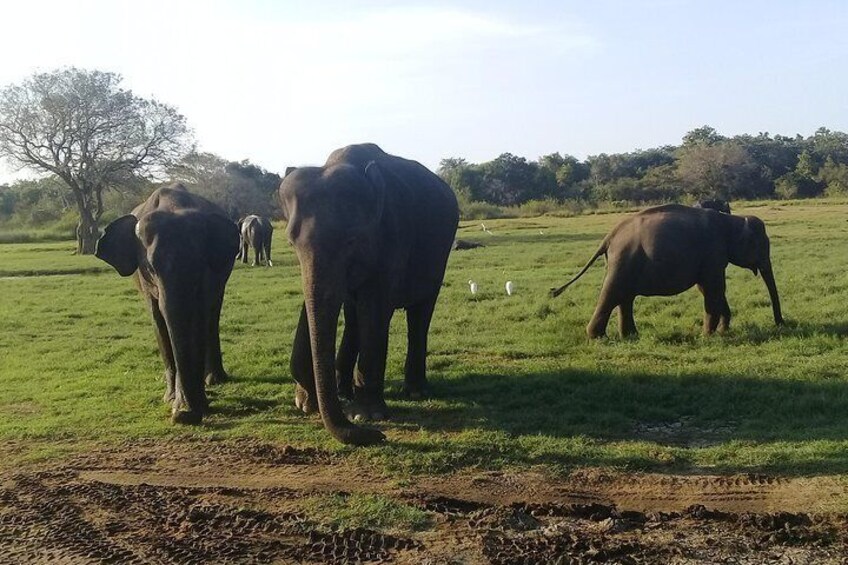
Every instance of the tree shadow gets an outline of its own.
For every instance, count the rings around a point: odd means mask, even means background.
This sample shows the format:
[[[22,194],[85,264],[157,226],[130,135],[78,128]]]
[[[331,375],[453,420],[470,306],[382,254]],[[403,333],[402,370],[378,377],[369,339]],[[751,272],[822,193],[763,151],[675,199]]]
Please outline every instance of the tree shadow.
[[[282,401],[275,399],[271,399],[243,396],[220,395],[216,398],[210,398],[210,414],[227,418],[241,418],[274,410],[281,406]]]
[[[414,423],[434,432],[456,432],[474,428],[511,435],[576,440],[581,437],[598,444],[647,442],[665,448],[696,449],[714,447],[718,449],[751,446],[775,450],[760,467],[795,474],[848,472],[848,450],[833,447],[814,450],[795,460],[780,454],[780,443],[841,442],[848,439],[848,383],[839,378],[804,381],[763,377],[704,373],[681,375],[623,372],[615,374],[567,369],[560,371],[510,375],[476,374],[447,379],[434,378],[431,382],[436,401],[426,404],[406,403],[394,416],[400,426]],[[654,469],[658,462],[637,449],[599,449],[583,450],[583,455],[543,452],[522,454],[519,449],[509,455],[517,463],[567,465],[613,465]],[[728,471],[750,470],[750,466],[718,463],[716,469]],[[472,458],[474,449],[466,450]]]

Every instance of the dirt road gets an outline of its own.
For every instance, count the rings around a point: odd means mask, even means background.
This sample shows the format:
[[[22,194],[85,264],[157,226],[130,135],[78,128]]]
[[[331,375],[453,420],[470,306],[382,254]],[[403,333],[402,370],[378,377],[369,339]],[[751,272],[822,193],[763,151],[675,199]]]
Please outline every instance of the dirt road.
[[[848,499],[848,485],[836,478],[782,479],[760,475],[712,476],[673,476],[582,470],[556,480],[534,472],[464,472],[449,476],[420,477],[407,481],[391,480],[327,453],[249,441],[149,441],[131,442],[68,459],[59,465],[0,473],[0,563],[369,563],[641,563],[674,564],[703,563],[848,563],[848,519],[842,512]],[[431,516],[430,526],[421,531],[334,530],[308,516],[302,503],[312,496],[333,493],[346,496],[352,493],[378,494],[424,510]]]

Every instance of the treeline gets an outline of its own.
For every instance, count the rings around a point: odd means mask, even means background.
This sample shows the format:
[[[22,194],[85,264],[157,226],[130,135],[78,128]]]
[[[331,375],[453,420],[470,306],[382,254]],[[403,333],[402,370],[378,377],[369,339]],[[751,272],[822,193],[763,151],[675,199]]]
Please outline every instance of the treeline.
[[[705,198],[738,199],[803,198],[830,195],[848,194],[848,134],[821,128],[809,137],[760,134],[725,137],[708,125],[686,133],[681,144],[625,153],[592,155],[582,161],[572,156],[553,153],[532,161],[507,153],[487,162],[474,164],[460,158],[449,158],[441,161],[438,173],[455,191],[467,216],[474,216],[479,204],[512,207],[548,201],[561,204],[578,203],[593,205],[605,203],[638,205],[652,203],[692,201]]]
[[[474,164],[460,158],[442,159],[438,172],[457,194],[465,218],[503,215],[505,206],[532,215],[562,208],[580,209],[602,205],[638,205],[668,202],[688,202],[706,198],[737,199],[804,198],[826,195],[848,195],[848,134],[821,128],[808,137],[761,134],[724,137],[711,127],[705,126],[686,133],[681,144],[617,154],[598,154],[582,160],[555,152],[533,161],[507,153],[487,162]],[[251,212],[279,219],[278,188],[282,177],[248,161],[233,162],[210,153],[191,152],[167,168],[164,177],[179,182],[220,205],[234,219]],[[7,229],[50,226],[69,236],[74,233],[79,217],[75,197],[68,184],[53,174],[37,179],[27,179],[0,186],[0,225]],[[128,212],[151,192],[156,184],[140,176],[128,176],[103,192],[103,223]]]
[[[214,154],[192,152],[168,169],[165,175],[169,180],[182,182],[193,192],[200,194],[218,204],[234,219],[250,213],[273,217],[279,217],[279,207],[276,193],[282,178],[246,160],[240,162],[228,161]],[[30,227],[53,226],[72,235],[77,223],[78,214],[71,188],[54,174],[37,179],[27,179],[0,186],[0,222],[8,227]],[[104,193],[104,220],[108,221],[129,212],[149,195],[157,184],[145,179],[137,178],[113,187]]]

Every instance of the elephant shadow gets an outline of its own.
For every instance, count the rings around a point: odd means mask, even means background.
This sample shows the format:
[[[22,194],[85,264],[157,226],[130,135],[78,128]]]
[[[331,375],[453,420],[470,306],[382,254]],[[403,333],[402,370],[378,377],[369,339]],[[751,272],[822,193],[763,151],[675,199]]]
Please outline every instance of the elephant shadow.
[[[664,447],[693,449],[739,445],[775,445],[808,442],[840,442],[848,439],[848,384],[839,375],[815,380],[777,380],[754,376],[700,373],[684,375],[621,372],[617,374],[566,369],[561,371],[503,375],[477,374],[442,379],[435,373],[431,381],[434,402],[421,404],[405,403],[395,412],[392,424],[401,427],[415,425],[433,432],[458,432],[472,428],[515,436],[541,436],[599,443],[650,442]],[[553,450],[515,451],[509,459],[525,464],[574,465],[613,465],[631,468],[656,468],[657,462],[648,460],[641,450],[598,449],[582,450],[583,455],[559,454]],[[794,458],[775,456],[773,467],[788,474],[848,473],[848,454],[836,455],[845,450],[833,450],[816,457]],[[749,467],[718,464],[717,471],[750,471]],[[481,461],[494,455],[480,452]]]

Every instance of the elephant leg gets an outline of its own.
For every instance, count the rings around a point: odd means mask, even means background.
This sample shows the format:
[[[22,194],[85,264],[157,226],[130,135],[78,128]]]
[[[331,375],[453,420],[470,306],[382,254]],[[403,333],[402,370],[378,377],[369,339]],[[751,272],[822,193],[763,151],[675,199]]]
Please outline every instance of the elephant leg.
[[[705,335],[711,335],[715,332],[724,313],[724,306],[726,302],[726,298],[724,292],[724,285],[716,282],[710,284],[699,284],[698,287],[703,295],[705,312],[704,318],[703,329]]]
[[[357,369],[354,378],[352,415],[354,419],[367,419],[380,420],[388,417],[388,411],[384,397],[384,387],[389,328],[393,310],[380,304],[357,304],[356,314],[359,345],[359,355]]]
[[[249,263],[248,262],[248,245],[247,241],[244,241],[242,245],[241,258],[242,262],[245,264]]]
[[[252,265],[252,266],[256,266],[256,265],[261,263],[261,246],[256,246],[255,244],[254,249],[254,259]]]
[[[722,311],[719,322],[718,327],[718,333],[724,333],[729,329],[731,317],[731,311],[725,294],[723,298]]]
[[[408,346],[405,367],[405,379],[403,393],[406,397],[416,400],[424,398],[427,393],[426,364],[428,333],[436,302],[437,295],[407,309],[407,330]]]
[[[353,377],[359,351],[356,310],[355,306],[348,301],[344,305],[344,329],[336,359],[336,374],[339,396],[350,400],[354,399],[353,390]]]
[[[176,386],[175,382],[176,374],[176,366],[170,338],[165,320],[159,309],[158,302],[154,299],[148,296],[148,302],[154,322],[154,326],[158,347],[165,366],[164,379],[166,386],[166,391],[163,398],[164,403],[174,403],[176,392]]]
[[[623,299],[619,305],[619,333],[622,338],[625,338],[638,335],[633,314],[633,306],[635,297],[629,297],[624,299]]]
[[[268,268],[269,267],[273,266],[273,264],[271,258],[271,236],[269,236],[267,241],[265,245],[265,254]]]
[[[295,335],[290,363],[290,369],[293,377],[296,382],[295,391],[295,405],[306,414],[317,413],[319,408],[316,394],[312,354],[307,314],[305,305],[302,307]]]
[[[205,353],[205,385],[213,385],[221,383],[227,380],[228,376],[225,371],[223,366],[220,342],[220,317],[223,301],[224,290],[222,286],[217,294],[210,313],[206,352]]]
[[[587,327],[587,333],[590,339],[605,337],[606,328],[612,312],[621,302],[621,292],[619,289],[622,277],[618,276],[616,272],[611,269],[605,278],[594,313]]]

